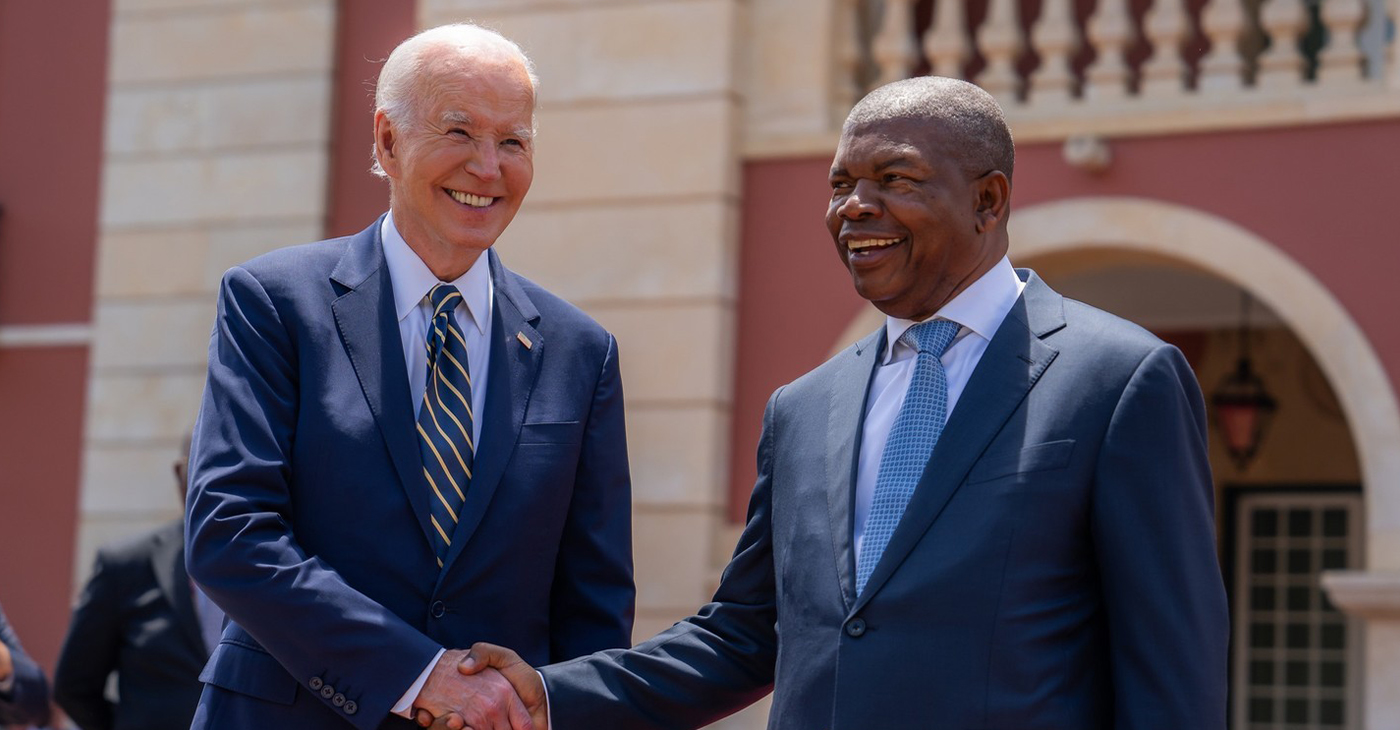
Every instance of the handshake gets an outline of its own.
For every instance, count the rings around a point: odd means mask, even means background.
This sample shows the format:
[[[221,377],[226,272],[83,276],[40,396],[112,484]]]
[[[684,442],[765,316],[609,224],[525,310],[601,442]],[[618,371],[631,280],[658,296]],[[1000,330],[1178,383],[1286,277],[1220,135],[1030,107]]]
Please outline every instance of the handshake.
[[[479,642],[469,650],[448,650],[438,660],[413,704],[413,718],[421,727],[453,730],[548,730],[548,716],[544,686],[538,673],[510,649]]]

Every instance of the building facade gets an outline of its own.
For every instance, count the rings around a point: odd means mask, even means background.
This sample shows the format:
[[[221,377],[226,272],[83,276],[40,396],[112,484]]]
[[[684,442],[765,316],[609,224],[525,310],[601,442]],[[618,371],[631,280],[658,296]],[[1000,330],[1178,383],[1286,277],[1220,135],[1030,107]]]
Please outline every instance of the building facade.
[[[705,602],[732,547],[750,487],[762,405],[771,391],[880,325],[880,315],[854,295],[823,225],[827,172],[842,117],[862,92],[882,82],[928,72],[971,78],[1002,99],[1018,144],[1010,255],[1066,294],[1130,317],[1183,349],[1212,400],[1246,359],[1276,407],[1251,459],[1236,462],[1220,425],[1211,426],[1221,557],[1232,601],[1232,728],[1390,728],[1400,720],[1400,510],[1400,330],[1392,322],[1400,297],[1388,280],[1400,266],[1390,206],[1400,185],[1400,59],[1394,51],[1395,0],[958,0],[85,0],[82,14],[54,3],[0,3],[0,143],[7,171],[0,188],[0,554],[27,558],[0,562],[0,600],[39,658],[52,666],[70,602],[99,544],[149,528],[179,513],[170,467],[198,407],[216,284],[225,268],[272,248],[360,230],[386,207],[386,187],[368,174],[374,63],[415,28],[467,19],[496,28],[525,46],[542,77],[535,187],[498,247],[507,264],[581,306],[618,336],[627,391],[639,600],[637,638],[647,637]],[[762,727],[762,705],[722,723],[727,728]]]

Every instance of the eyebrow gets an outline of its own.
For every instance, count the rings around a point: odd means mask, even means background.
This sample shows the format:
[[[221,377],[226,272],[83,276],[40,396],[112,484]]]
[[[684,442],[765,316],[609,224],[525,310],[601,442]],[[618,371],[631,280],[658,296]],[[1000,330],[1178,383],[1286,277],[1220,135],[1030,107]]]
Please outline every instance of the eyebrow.
[[[874,164],[873,171],[878,172],[883,171],[889,168],[904,165],[915,166],[919,163],[907,156],[900,155],[888,158]],[[829,173],[829,177],[847,177],[850,175],[845,167],[832,167]]]
[[[443,113],[441,120],[446,125],[459,125],[469,127],[474,126],[474,119],[468,114],[459,110],[450,110]],[[525,127],[512,130],[511,134],[515,136],[528,141],[532,141],[534,136],[533,128]]]

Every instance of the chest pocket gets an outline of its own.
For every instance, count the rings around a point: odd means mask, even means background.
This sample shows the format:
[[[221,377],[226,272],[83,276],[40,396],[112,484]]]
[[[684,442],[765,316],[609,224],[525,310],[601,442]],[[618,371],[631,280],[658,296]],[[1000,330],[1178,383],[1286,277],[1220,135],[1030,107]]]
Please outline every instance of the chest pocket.
[[[989,454],[982,458],[969,474],[967,483],[972,484],[994,480],[1002,477],[1063,468],[1069,464],[1075,443],[1073,439],[1068,439],[1029,446],[1016,451]]]

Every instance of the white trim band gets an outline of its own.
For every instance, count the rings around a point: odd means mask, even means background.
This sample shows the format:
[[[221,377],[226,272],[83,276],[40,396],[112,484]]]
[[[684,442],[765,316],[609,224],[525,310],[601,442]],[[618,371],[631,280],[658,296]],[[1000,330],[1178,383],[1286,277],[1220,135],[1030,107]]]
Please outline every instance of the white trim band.
[[[0,326],[0,347],[52,347],[87,346],[91,344],[93,337],[93,326],[88,323],[63,323],[65,324]]]

